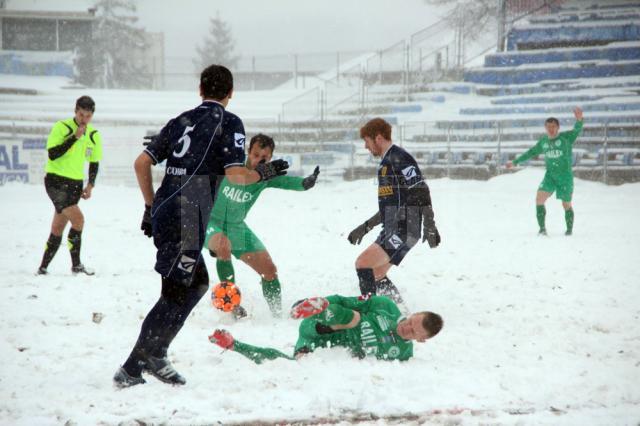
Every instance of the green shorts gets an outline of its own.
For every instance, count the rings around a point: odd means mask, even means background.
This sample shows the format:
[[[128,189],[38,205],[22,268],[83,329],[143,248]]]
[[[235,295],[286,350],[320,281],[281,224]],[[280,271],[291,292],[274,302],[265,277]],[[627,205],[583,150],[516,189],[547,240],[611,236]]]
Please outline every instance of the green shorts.
[[[572,199],[573,190],[574,186],[573,181],[573,175],[553,175],[548,172],[546,172],[544,178],[537,190],[551,193],[556,192],[556,198],[569,203]]]
[[[239,259],[243,254],[267,250],[260,240],[246,224],[245,222],[235,223],[222,223],[213,221],[209,221],[206,231],[205,243],[205,247],[208,247],[209,241],[212,236],[222,232],[230,240],[231,246],[231,252],[234,257]]]

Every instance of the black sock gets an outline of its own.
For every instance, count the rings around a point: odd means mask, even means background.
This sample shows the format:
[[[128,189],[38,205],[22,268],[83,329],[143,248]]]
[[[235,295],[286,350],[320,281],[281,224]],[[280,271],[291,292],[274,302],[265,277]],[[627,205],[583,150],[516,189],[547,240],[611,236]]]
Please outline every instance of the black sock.
[[[373,271],[373,269],[369,268],[365,268],[361,269],[356,269],[357,274],[359,279],[359,283],[361,294],[365,296],[369,294],[372,295],[376,295],[376,283]]]
[[[190,313],[206,292],[208,287],[208,275],[205,268],[201,267],[196,272],[191,286],[187,287],[179,283],[174,282],[166,278],[162,279],[162,295],[144,319],[138,339],[130,355],[122,366],[128,374],[136,377],[140,375],[144,366],[144,358],[149,355],[161,358],[166,357],[168,348],[182,327]]]
[[[74,230],[76,229],[71,228],[68,235],[67,239],[72,261],[72,266],[77,266],[81,263],[80,259],[81,237],[82,231]]]
[[[397,288],[389,278],[386,276],[376,282],[377,294],[380,295],[386,296],[393,300],[396,304],[400,304],[404,303],[403,299],[399,292]]]
[[[61,244],[62,236],[57,236],[51,233],[46,244],[45,250],[40,267],[46,269],[56,253]]]

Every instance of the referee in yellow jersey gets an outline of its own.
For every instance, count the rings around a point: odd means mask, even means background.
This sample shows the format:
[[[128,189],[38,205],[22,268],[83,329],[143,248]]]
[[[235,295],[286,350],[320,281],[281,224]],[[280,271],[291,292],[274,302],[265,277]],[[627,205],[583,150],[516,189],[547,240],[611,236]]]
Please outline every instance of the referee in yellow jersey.
[[[72,272],[91,275],[95,273],[84,266],[80,259],[81,237],[84,224],[84,217],[78,205],[80,198],[90,199],[98,172],[99,162],[102,157],[102,144],[100,134],[90,123],[95,111],[95,103],[90,96],[82,96],[76,100],[75,117],[65,120],[59,121],[53,126],[47,141],[48,160],[46,166],[45,185],[46,191],[55,209],[51,227],[51,231],[37,275],[46,275],[48,266],[60,246],[64,229],[69,221],[72,226],[68,233],[67,239],[72,261]],[[84,186],[84,162],[89,161],[89,171],[88,184]]]

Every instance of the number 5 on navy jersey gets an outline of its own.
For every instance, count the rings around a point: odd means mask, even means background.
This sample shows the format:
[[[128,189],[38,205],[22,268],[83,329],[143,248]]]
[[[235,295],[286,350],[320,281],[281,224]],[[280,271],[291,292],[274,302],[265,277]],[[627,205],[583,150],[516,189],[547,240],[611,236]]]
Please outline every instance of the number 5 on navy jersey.
[[[181,137],[177,142],[176,151],[173,152],[173,156],[177,158],[181,158],[185,155],[189,148],[191,143],[191,139],[189,133],[194,130],[195,126],[187,126],[184,131],[183,135]],[[181,149],[178,152],[178,147],[181,143],[183,144]]]

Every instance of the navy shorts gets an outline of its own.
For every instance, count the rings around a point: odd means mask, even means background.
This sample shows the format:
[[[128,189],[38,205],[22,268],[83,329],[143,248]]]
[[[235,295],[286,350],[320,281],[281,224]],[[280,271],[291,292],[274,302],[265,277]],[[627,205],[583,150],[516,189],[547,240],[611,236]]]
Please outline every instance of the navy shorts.
[[[180,206],[179,201],[173,202],[164,205],[152,214],[152,224],[154,243],[157,249],[155,269],[161,276],[181,283],[186,286],[190,286],[196,271],[202,267],[206,273],[206,268],[201,252],[205,236],[205,229],[208,217],[204,217],[204,213],[197,210],[185,211],[185,208]]]
[[[390,263],[394,265],[398,266],[406,255],[411,249],[420,239],[420,223],[405,220],[388,226],[384,226],[383,229],[375,241],[387,254],[390,258]]]

